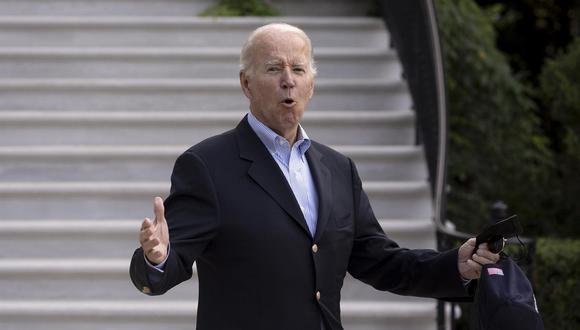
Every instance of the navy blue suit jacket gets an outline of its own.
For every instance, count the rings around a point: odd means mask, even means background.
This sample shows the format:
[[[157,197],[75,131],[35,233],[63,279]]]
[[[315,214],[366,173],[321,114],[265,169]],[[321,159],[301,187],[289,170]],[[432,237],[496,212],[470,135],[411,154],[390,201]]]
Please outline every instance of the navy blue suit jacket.
[[[161,281],[150,283],[142,249],[136,249],[131,262],[130,275],[136,287],[153,295],[161,294],[192,276],[192,263],[196,262],[199,279],[197,330],[265,329],[320,330],[321,315],[327,330],[342,329],[340,318],[340,291],[347,271],[354,277],[378,289],[400,294],[430,297],[459,297],[467,295],[457,270],[457,250],[441,253],[429,250],[409,250],[401,248],[384,234],[372,211],[353,162],[348,158],[314,141],[306,154],[319,197],[318,223],[315,238],[311,236],[297,202],[279,167],[244,118],[235,129],[208,139],[190,148],[177,159],[173,172],[170,196],[165,200],[166,216],[170,231],[171,250]]]

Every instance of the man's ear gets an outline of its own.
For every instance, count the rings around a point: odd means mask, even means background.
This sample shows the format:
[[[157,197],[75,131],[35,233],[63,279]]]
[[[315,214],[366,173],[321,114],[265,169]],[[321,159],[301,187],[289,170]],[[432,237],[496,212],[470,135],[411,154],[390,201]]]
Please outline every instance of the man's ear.
[[[243,91],[243,92],[247,98],[251,100],[252,98],[251,89],[250,91],[248,77],[245,71],[240,71],[239,76],[240,84]]]
[[[313,96],[314,92],[314,79],[311,83],[309,94],[309,98],[310,100]]]

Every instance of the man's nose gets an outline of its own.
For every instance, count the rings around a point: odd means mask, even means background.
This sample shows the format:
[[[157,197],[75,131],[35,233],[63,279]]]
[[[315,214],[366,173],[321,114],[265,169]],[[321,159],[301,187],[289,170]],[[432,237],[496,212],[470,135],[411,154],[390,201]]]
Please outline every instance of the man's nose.
[[[295,87],[295,83],[294,78],[292,72],[290,68],[286,67],[283,71],[282,73],[281,82],[281,87],[284,88],[291,88]]]

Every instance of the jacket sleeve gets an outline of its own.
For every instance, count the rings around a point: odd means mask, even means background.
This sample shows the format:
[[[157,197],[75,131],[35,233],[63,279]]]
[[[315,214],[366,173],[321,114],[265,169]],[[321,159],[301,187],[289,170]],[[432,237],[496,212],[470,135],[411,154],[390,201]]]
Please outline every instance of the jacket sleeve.
[[[157,273],[154,277],[159,279],[152,283],[150,274],[157,271],[148,266],[145,261],[142,248],[138,248],[133,255],[130,267],[130,274],[133,284],[141,291],[150,295],[160,295],[192,276],[192,268],[194,261],[200,257],[215,235],[219,227],[219,209],[215,189],[208,168],[202,159],[192,151],[187,151],[178,158],[175,164],[171,179],[171,189],[169,197],[165,201],[165,214],[169,229],[170,243],[171,248],[162,274]]]
[[[355,219],[355,229],[354,240],[348,267],[349,273],[354,277],[370,285],[379,290],[388,291],[398,294],[437,298],[462,297],[468,295],[458,272],[458,261],[457,250],[442,252],[430,250],[412,250],[400,248],[397,243],[390,239],[385,235],[372,210],[366,193],[362,189],[362,184],[355,167],[351,160],[351,171],[352,177]]]

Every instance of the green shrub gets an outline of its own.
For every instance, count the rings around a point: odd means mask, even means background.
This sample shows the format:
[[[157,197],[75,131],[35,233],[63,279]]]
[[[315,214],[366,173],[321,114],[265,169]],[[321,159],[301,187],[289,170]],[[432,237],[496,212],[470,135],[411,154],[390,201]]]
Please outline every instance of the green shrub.
[[[491,204],[497,200],[503,200],[514,213],[518,213],[527,235],[542,232],[545,220],[546,199],[544,189],[553,165],[551,153],[547,147],[547,139],[540,134],[539,123],[530,93],[522,83],[515,78],[505,57],[496,49],[494,28],[489,18],[472,0],[437,0],[437,7],[447,83],[449,120],[448,197],[448,218],[457,224],[459,229],[476,233],[489,221]]]
[[[279,14],[276,10],[271,7],[263,0],[220,0],[219,3],[209,8],[200,15],[203,16],[275,16]]]
[[[539,309],[547,329],[570,330],[580,329],[580,314],[577,309],[580,304],[580,262],[580,240],[539,239],[537,247],[534,268],[534,287]]]
[[[571,44],[567,52],[547,61],[540,76],[540,82],[544,104],[556,125],[555,131],[557,132],[556,142],[558,169],[555,185],[557,187],[552,193],[558,212],[555,216],[556,234],[560,236],[575,237],[580,237],[580,227],[575,224],[580,215],[580,209],[576,199],[580,194],[580,170],[580,38]]]

